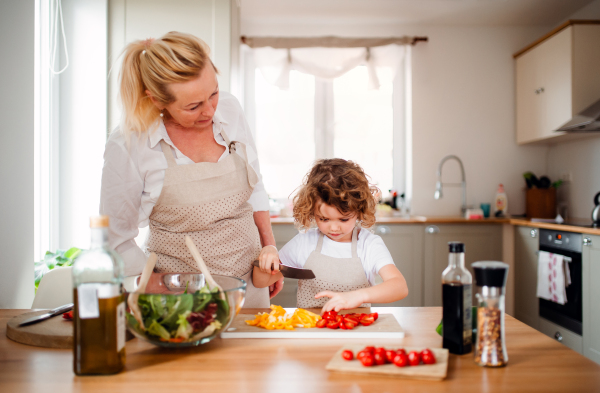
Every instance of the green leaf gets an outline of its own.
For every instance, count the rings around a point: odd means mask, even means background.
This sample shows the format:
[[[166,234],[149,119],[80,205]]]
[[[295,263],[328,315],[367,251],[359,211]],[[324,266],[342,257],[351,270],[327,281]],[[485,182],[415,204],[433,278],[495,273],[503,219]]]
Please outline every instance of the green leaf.
[[[178,296],[178,300],[175,304],[171,309],[167,311],[167,315],[161,323],[166,328],[170,331],[174,331],[177,327],[177,322],[179,315],[187,312],[191,312],[193,304],[193,296],[190,294],[186,294]]]
[[[170,339],[170,333],[160,324],[155,320],[154,320],[147,329],[148,333],[162,338],[166,340]]]
[[[197,293],[193,295],[194,303],[192,309],[193,312],[200,312],[204,310],[207,305],[211,302],[212,298],[213,297],[209,294],[197,292]]]
[[[81,249],[80,249],[76,247],[72,247],[64,253],[65,258],[74,259],[81,253]]]

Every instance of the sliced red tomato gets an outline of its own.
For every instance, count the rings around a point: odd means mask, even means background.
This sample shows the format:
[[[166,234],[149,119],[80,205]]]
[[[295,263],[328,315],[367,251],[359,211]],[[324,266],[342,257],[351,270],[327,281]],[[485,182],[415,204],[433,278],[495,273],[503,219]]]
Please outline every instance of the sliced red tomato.
[[[354,317],[345,316],[344,319],[347,322],[351,322],[358,326],[359,323],[359,319]]]
[[[409,361],[408,356],[404,353],[398,353],[393,360],[393,363],[398,367],[405,367],[409,365]]]
[[[374,318],[374,320],[377,320],[378,318],[378,313],[374,312],[376,313],[373,313],[369,314],[369,316]]]
[[[339,322],[333,321],[328,321],[327,324],[327,328],[334,329],[338,329],[339,327]]]
[[[325,319],[320,319],[322,320],[317,321],[316,326],[318,328],[325,328],[327,326],[327,322],[329,322]]]
[[[370,322],[363,320],[362,321],[361,319],[360,324],[364,326],[368,326],[372,324],[374,322]]]
[[[344,359],[348,361],[353,360],[354,356],[352,351],[348,350],[344,350],[341,355],[343,359]]]
[[[348,330],[348,329],[345,323],[343,322],[338,322],[339,328],[344,330]]]
[[[326,320],[335,320],[337,315],[337,312],[333,310],[331,311],[325,311],[327,312],[323,313],[322,318]]]
[[[350,322],[347,321],[340,324],[340,328],[343,324],[345,327],[345,329],[350,330],[351,330],[357,325],[355,325],[351,322]]]

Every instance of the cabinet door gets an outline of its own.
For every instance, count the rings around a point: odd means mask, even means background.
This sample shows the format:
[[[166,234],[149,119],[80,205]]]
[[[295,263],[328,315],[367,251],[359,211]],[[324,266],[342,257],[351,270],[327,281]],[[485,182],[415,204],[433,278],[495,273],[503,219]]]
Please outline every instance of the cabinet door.
[[[279,305],[283,307],[287,307],[292,308],[296,307],[297,301],[297,284],[298,280],[290,278],[286,278],[284,281],[284,286],[281,292],[271,299],[271,304]],[[298,231],[293,224],[274,224],[272,226],[277,248],[280,249],[289,241],[298,234]]]
[[[502,261],[502,227],[498,225],[477,224],[452,225],[430,225],[425,227],[424,274],[424,283],[423,287],[424,299],[424,306],[442,306],[441,281],[442,272],[448,265],[448,242],[455,241],[463,242],[465,246],[465,264],[469,271],[473,274],[471,266],[472,262],[489,260]]]
[[[555,130],[572,118],[572,93],[571,89],[572,83],[572,27],[568,27],[555,35],[551,38],[539,45],[539,60],[541,64],[540,70],[542,78],[540,88],[544,90],[539,94],[542,99],[543,111],[542,122],[540,132],[538,139],[556,136]]]
[[[536,47],[516,59],[516,117],[517,143],[522,144],[536,140],[541,132],[542,126],[543,111],[542,98],[540,88],[542,79],[539,70],[541,66],[539,47]]]
[[[515,259],[514,263],[515,267],[515,317],[519,320],[536,329],[539,329],[539,301],[537,297],[537,251],[539,247],[539,229],[521,226],[515,228]]]
[[[584,241],[584,245],[582,254],[582,275],[583,281],[582,285],[583,327],[583,344],[585,356],[600,364],[600,306],[598,301],[600,298],[600,266],[600,236],[583,235]]]
[[[423,241],[424,233],[422,225],[408,224],[386,224],[375,226],[375,234],[380,235],[391,254],[395,264],[406,280],[409,291],[409,295],[406,298],[396,302],[383,304],[373,304],[373,306],[397,306],[418,307],[423,305],[422,292],[422,271]],[[379,276],[377,283],[381,282]]]

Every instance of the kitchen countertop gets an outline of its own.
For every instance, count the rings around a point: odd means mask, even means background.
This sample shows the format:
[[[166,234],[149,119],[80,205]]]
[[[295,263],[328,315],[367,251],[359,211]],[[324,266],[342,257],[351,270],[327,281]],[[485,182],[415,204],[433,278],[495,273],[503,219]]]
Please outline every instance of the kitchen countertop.
[[[474,362],[472,354],[460,356],[450,355],[447,380],[439,382],[407,380],[385,377],[335,373],[326,371],[325,366],[337,350],[345,344],[369,344],[392,347],[411,346],[441,348],[441,337],[434,331],[441,318],[441,307],[427,308],[373,308],[378,312],[395,314],[406,332],[406,337],[397,340],[323,339],[217,339],[203,346],[178,350],[162,349],[137,339],[126,342],[127,359],[125,371],[117,375],[76,377],[72,371],[72,351],[32,347],[16,343],[6,338],[6,322],[12,317],[30,310],[0,310],[0,392],[69,392],[74,391],[99,392],[179,392],[196,391],[219,392],[360,392],[425,391],[429,392],[560,391],[598,391],[600,387],[600,366],[574,351],[511,317],[506,316],[506,337],[509,362],[507,367],[495,369],[478,367]],[[254,313],[263,310],[247,309],[242,313]]]
[[[481,224],[509,224],[519,226],[524,226],[572,232],[595,235],[600,235],[600,228],[595,228],[589,227],[591,220],[582,219],[578,221],[587,226],[580,226],[541,222],[537,222],[522,218],[490,218],[474,220],[470,220],[459,217],[437,217],[411,216],[409,217],[378,217],[376,225],[387,224]],[[270,218],[273,225],[289,225],[293,224],[293,218],[283,217]]]

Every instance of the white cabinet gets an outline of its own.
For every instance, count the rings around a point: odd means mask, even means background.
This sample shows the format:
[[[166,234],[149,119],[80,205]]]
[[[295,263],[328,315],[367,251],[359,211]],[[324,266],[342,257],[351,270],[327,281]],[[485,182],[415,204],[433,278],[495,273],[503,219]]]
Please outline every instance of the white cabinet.
[[[423,284],[424,306],[442,306],[441,280],[442,272],[448,265],[448,242],[457,241],[465,243],[465,264],[472,275],[471,263],[478,261],[502,261],[502,226],[491,224],[446,224],[444,225],[429,225],[425,227],[424,256],[424,279]],[[473,290],[473,295],[477,291]]]
[[[600,236],[584,235],[584,246],[582,252],[582,293],[583,341],[583,354],[587,357],[600,364],[600,285],[597,284],[600,282]]]
[[[516,55],[516,117],[517,143],[522,144],[551,139],[565,134],[554,131],[582,110],[600,98],[600,73],[597,68],[600,61],[600,24],[580,24],[570,21],[565,27],[525,52]]]
[[[538,330],[540,329],[539,304],[539,300],[537,297],[537,251],[539,247],[539,229],[522,226],[517,226],[515,229],[514,245],[515,253],[514,261],[515,271],[515,318]]]
[[[396,266],[405,277],[409,291],[409,295],[406,298],[396,302],[383,304],[373,304],[373,306],[395,306],[418,307],[423,305],[422,290],[422,267],[423,253],[424,227],[419,224],[378,224],[375,228],[375,233],[381,237],[389,250]],[[382,281],[378,276],[378,282]]]

